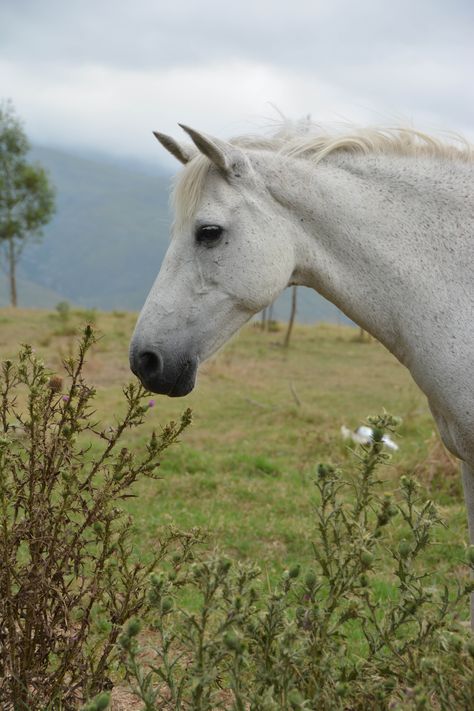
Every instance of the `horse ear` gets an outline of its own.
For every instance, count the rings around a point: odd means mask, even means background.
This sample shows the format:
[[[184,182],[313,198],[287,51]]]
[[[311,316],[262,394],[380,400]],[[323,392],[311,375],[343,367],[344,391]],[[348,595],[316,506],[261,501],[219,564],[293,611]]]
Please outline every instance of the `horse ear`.
[[[175,157],[182,163],[185,164],[189,162],[193,158],[196,153],[194,149],[188,146],[181,145],[170,136],[154,131],[153,134],[162,145]]]
[[[212,163],[226,174],[236,177],[240,177],[248,162],[244,152],[237,147],[229,143],[197,131],[183,124],[179,124],[182,129],[188,134],[200,152],[207,156]]]

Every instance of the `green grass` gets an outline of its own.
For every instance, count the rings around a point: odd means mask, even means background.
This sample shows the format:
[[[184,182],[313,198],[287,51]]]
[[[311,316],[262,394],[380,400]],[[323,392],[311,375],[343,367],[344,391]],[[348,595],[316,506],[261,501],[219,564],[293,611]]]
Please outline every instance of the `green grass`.
[[[452,462],[436,441],[434,424],[425,399],[403,367],[379,344],[358,342],[356,329],[321,324],[313,326],[296,326],[290,350],[282,349],[283,332],[263,333],[253,325],[246,327],[226,348],[201,368],[197,388],[185,401],[156,396],[144,428],[128,436],[127,446],[141,447],[152,428],[162,426],[189,405],[195,413],[193,426],[184,434],[182,443],[165,453],[161,468],[162,481],[143,480],[135,489],[136,497],[125,504],[136,517],[136,547],[142,556],[153,547],[162,526],[171,523],[183,528],[199,526],[209,530],[209,546],[221,546],[234,556],[257,561],[272,579],[291,562],[310,563],[315,495],[312,479],[317,463],[331,461],[350,467],[354,460],[340,436],[341,424],[354,428],[370,415],[386,410],[403,418],[399,439],[400,449],[384,472],[387,489],[393,489],[401,474],[415,472],[431,498],[436,502],[449,527],[440,530],[429,562],[441,584],[448,569],[462,561],[467,529],[459,477]],[[117,413],[122,407],[121,385],[130,379],[127,350],[136,315],[129,313],[71,312],[66,334],[59,329],[57,313],[6,309],[0,313],[0,354],[3,359],[16,353],[20,343],[30,342],[53,369],[60,369],[61,360],[74,349],[74,327],[79,328],[86,315],[93,318],[102,337],[89,358],[86,370],[89,382],[97,387],[98,417],[112,427]],[[380,561],[380,596],[390,595],[390,581],[384,580],[385,561]]]

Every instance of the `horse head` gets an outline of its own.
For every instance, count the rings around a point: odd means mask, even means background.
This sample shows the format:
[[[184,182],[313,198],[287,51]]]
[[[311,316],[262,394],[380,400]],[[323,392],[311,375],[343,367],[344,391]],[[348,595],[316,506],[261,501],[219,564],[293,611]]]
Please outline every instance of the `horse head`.
[[[198,365],[214,353],[249,319],[272,302],[291,280],[295,262],[289,224],[287,229],[275,219],[275,204],[258,169],[261,155],[182,126],[193,142],[192,146],[182,145],[169,136],[155,133],[160,143],[185,166],[177,182],[174,195],[175,217],[170,245],[158,275],[140,314],[130,345],[130,362],[132,370],[149,390],[172,396],[187,395],[194,387]]]

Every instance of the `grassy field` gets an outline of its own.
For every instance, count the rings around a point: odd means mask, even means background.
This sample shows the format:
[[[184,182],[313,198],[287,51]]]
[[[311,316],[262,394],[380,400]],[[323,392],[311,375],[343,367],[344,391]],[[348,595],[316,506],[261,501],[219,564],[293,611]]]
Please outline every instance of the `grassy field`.
[[[425,400],[406,371],[378,342],[359,342],[357,329],[320,324],[312,326],[296,326],[290,350],[282,349],[283,331],[263,332],[255,325],[248,326],[223,350],[201,369],[196,390],[184,400],[154,396],[146,424],[126,444],[140,448],[152,428],[160,427],[188,406],[194,411],[194,422],[179,444],[164,454],[161,481],[143,480],[136,489],[136,498],[126,503],[136,518],[136,551],[150,551],[162,525],[172,523],[182,528],[199,526],[209,530],[209,545],[222,547],[235,557],[256,560],[272,580],[285,566],[295,561],[305,564],[311,557],[314,496],[313,475],[318,462],[333,462],[352,468],[354,460],[339,432],[342,424],[355,428],[369,415],[387,411],[402,418],[399,441],[400,449],[384,472],[388,490],[395,487],[400,474],[415,472],[447,523],[447,529],[440,529],[431,562],[440,582],[450,568],[463,560],[467,530],[459,475],[453,461],[443,450],[434,432],[434,425]],[[90,383],[98,388],[97,413],[105,424],[113,424],[116,413],[123,409],[122,385],[130,379],[127,350],[136,315],[128,313],[73,312],[62,320],[56,312],[4,310],[0,312],[0,357],[13,356],[21,343],[31,343],[53,370],[61,370],[61,359],[72,351],[76,341],[75,330],[88,320],[94,321],[101,338],[89,358],[86,371]],[[380,583],[381,596],[390,589],[390,580],[384,581],[382,569]]]

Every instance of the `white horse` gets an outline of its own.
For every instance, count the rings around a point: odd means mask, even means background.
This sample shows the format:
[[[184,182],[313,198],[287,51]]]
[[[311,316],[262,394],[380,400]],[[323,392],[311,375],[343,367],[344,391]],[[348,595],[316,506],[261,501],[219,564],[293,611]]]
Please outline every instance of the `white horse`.
[[[173,396],[187,395],[194,386],[198,364],[210,356],[256,313],[271,303],[289,285],[304,285],[315,289],[381,342],[409,369],[416,383],[426,395],[446,447],[461,460],[471,540],[474,544],[474,155],[468,144],[449,144],[409,129],[369,129],[339,136],[285,129],[268,139],[245,137],[228,143],[183,126],[194,145],[181,144],[166,135],[155,134],[161,144],[185,165],[173,192],[176,216],[170,247],[139,318],[130,347],[131,367],[149,390]],[[474,621],[474,595],[470,615]]]

